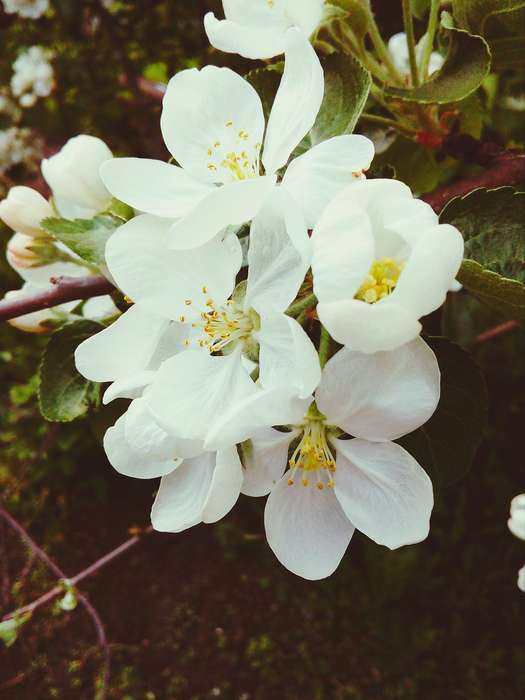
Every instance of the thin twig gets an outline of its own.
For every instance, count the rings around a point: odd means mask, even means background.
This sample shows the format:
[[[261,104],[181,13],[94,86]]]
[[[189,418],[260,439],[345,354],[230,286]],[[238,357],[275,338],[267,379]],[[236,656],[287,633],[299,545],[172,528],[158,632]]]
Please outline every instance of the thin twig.
[[[112,293],[116,288],[103,276],[88,276],[84,277],[50,277],[52,288],[30,295],[14,299],[5,299],[0,302],[0,321],[9,320],[30,313],[62,304],[68,302],[87,299]]]
[[[420,83],[415,46],[416,48],[415,40],[411,6],[410,0],[402,0],[403,19],[405,31],[408,50],[411,75],[413,87],[418,87]]]
[[[84,594],[78,594],[77,597],[80,604],[84,607],[91,618],[97,633],[98,642],[104,653],[103,680],[102,679],[101,699],[104,700],[107,696],[109,689],[110,663],[110,651],[104,627],[102,622],[97,612]],[[34,540],[30,536],[27,532],[16,520],[10,513],[3,508],[0,503],[0,516],[6,521],[8,525],[18,533],[20,537],[37,557],[41,559],[56,576],[62,579],[67,579],[66,575],[58,566]],[[64,590],[62,586],[55,586],[52,590],[40,598],[40,605],[60,594]],[[19,611],[16,611],[3,617],[3,620],[8,619],[19,613]],[[45,601],[41,600],[45,597]]]
[[[497,325],[485,331],[478,335],[475,342],[478,344],[486,342],[492,340],[505,334],[519,327],[519,322],[512,320]]]

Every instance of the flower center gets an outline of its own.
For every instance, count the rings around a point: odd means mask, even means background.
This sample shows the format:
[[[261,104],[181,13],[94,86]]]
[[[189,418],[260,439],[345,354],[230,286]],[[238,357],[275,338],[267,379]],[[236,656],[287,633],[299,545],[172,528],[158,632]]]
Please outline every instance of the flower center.
[[[226,129],[225,144],[218,140],[211,144],[207,151],[207,155],[209,159],[207,167],[210,171],[227,180],[246,180],[259,175],[259,161],[262,144],[252,142],[249,133],[244,129],[236,127],[233,121],[229,120],[225,125]]]
[[[301,439],[289,461],[290,471],[288,485],[293,486],[297,472],[301,471],[301,482],[304,487],[308,486],[311,480],[319,490],[323,490],[325,486],[332,489],[334,485],[333,475],[336,471],[336,463],[327,440],[326,427],[323,418],[311,418],[307,416],[302,427],[303,431]]]
[[[184,301],[188,309],[188,315],[181,315],[179,319],[181,323],[191,322],[191,326],[202,337],[197,337],[196,341],[200,347],[207,348],[211,354],[220,351],[231,343],[248,339],[254,329],[254,320],[250,314],[245,312],[241,306],[231,299],[222,305],[216,305],[212,298],[207,298],[202,305],[195,304],[191,298]],[[203,286],[202,291],[203,295],[207,296],[207,288]],[[186,339],[185,343],[188,347],[192,342]]]
[[[393,292],[398,282],[399,278],[405,263],[398,263],[392,258],[385,257],[374,261],[367,276],[355,296],[355,299],[361,300],[367,303],[372,304],[384,298]]]

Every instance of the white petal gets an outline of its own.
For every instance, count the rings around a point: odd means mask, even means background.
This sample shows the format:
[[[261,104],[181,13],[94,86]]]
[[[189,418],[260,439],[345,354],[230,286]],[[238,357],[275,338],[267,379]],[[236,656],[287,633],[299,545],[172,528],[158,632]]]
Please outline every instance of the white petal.
[[[294,24],[301,29],[308,38],[313,33],[320,23],[322,18],[325,3],[324,0],[285,0],[284,6],[286,15],[290,17]]]
[[[243,479],[242,467],[236,447],[216,452],[216,463],[207,498],[202,510],[202,520],[206,523],[212,523],[216,522],[228,514],[238,500]]]
[[[460,268],[463,259],[464,247],[463,238],[456,228],[447,224],[440,224],[427,231],[413,250],[405,267],[402,272],[395,290],[392,295],[392,301],[411,309],[419,317],[429,314],[443,304],[448,290]]]
[[[413,313],[401,306],[390,301],[382,301],[375,304],[368,304],[359,300],[350,299],[346,301],[338,301],[330,303],[318,303],[317,310],[319,318],[335,340],[355,351],[369,353],[392,350],[414,339],[421,332],[421,325]]]
[[[134,305],[116,320],[112,325],[81,343],[75,353],[76,367],[81,374],[92,381],[103,382],[125,379],[148,368],[149,363],[161,336],[166,329],[169,323],[166,319],[146,311],[138,305]]]
[[[273,173],[286,164],[293,150],[312,127],[320,108],[324,92],[324,79],[322,67],[314,50],[305,36],[297,29],[289,29],[286,36],[285,69],[273,106],[268,124],[263,155],[263,162],[266,172]]]
[[[324,209],[337,193],[346,186],[355,181],[362,171],[369,168],[374,156],[374,146],[371,140],[362,135],[341,135],[322,142],[291,162],[287,169],[283,179],[283,185],[301,203],[308,228],[313,228],[317,223]]]
[[[186,251],[173,251],[168,248],[170,221],[147,215],[143,215],[135,218],[117,230],[110,239],[106,247],[106,258],[109,268],[119,287],[135,301],[157,314],[176,320],[188,310],[185,300],[192,299],[198,304],[203,300],[202,287],[206,286],[211,297],[222,301],[229,297],[234,287],[236,274],[240,267],[240,246],[236,237],[229,237],[225,241],[215,240],[200,248]]]
[[[242,366],[239,350],[227,356],[211,356],[205,351],[189,349],[179,355],[167,361],[162,365],[152,386],[147,395],[148,406],[155,418],[165,430],[185,439],[205,439],[215,421],[226,414],[231,408],[255,392],[255,385]],[[235,441],[220,446],[231,446]]]
[[[255,162],[263,138],[264,118],[261,101],[256,91],[246,80],[230,69],[207,66],[201,70],[192,69],[179,72],[169,82],[163,102],[161,128],[166,145],[179,164],[194,177],[204,182],[222,182],[231,180],[231,171],[221,165],[228,153],[247,152],[249,162]]]
[[[312,235],[313,254],[312,259],[312,270],[314,281],[314,292],[322,305],[341,300],[352,299],[364,281],[374,259],[375,249],[370,220],[366,213],[358,207],[349,209],[347,205],[340,206],[333,201],[326,209]]]
[[[337,470],[335,481],[335,493],[344,511],[358,529],[376,542],[392,549],[422,541],[428,536],[430,518],[433,506],[433,496],[432,483],[423,469],[407,451],[395,443],[374,443],[356,439],[343,441],[335,439]]]
[[[289,387],[295,390],[299,397],[305,398],[312,393],[318,385],[321,378],[321,372],[318,353],[309,337],[297,321],[283,314],[269,314],[261,316],[261,328],[257,335],[260,345],[260,369],[259,382],[265,388]]]
[[[248,59],[268,59],[284,53],[285,47],[285,28],[281,31],[271,26],[247,26],[228,20],[217,20],[213,13],[209,12],[204,17],[205,30],[211,45],[220,50],[225,52],[238,54]]]
[[[179,250],[192,249],[205,244],[218,234],[222,230],[228,226],[240,225],[250,220],[257,214],[266,198],[273,188],[275,182],[275,178],[264,176],[230,183],[213,189],[189,215],[173,224],[170,230],[170,247]]]
[[[250,245],[248,255],[248,280],[245,301],[245,308],[253,307],[260,311],[284,311],[295,298],[310,265],[311,247],[305,223],[297,205],[290,195],[282,188],[275,188],[251,224]]]
[[[316,400],[320,411],[326,415],[329,423],[344,429],[350,435],[373,441],[394,440],[418,428],[432,416],[438,404],[440,396],[440,372],[436,357],[430,347],[420,338],[416,339],[394,351],[369,354],[354,352],[345,348],[336,353],[325,366],[320,386],[316,393]]]
[[[269,545],[281,563],[292,572],[309,580],[316,580],[330,576],[337,568],[347,548],[354,531],[354,527],[345,515],[334,494],[332,489],[319,490],[313,487],[303,487],[299,480],[289,487],[286,475],[269,495],[265,511],[265,527]]]
[[[135,399],[141,397],[145,387],[151,383],[155,376],[155,372],[150,370],[146,370],[112,383],[105,392],[103,396],[103,403],[107,404],[116,399],[122,398],[129,399]]]
[[[107,430],[104,439],[104,446],[108,459],[116,471],[126,476],[142,479],[154,478],[168,474],[179,466],[181,460],[174,458],[166,458],[155,460],[141,455],[132,450],[125,437],[125,429],[126,413],[118,419],[115,425]]]
[[[180,532],[202,522],[202,511],[207,499],[215,465],[215,453],[204,453],[198,457],[184,461],[177,469],[170,474],[162,478],[160,486],[151,511],[151,521],[155,530],[163,532]]]
[[[144,460],[159,461],[181,457],[177,450],[177,439],[162,429],[155,421],[149,412],[144,397],[132,401],[126,413],[125,428],[126,440],[132,450]]]
[[[230,409],[226,412],[217,416],[209,431],[205,445],[206,449],[218,449],[242,442],[251,437],[261,428],[276,425],[283,425],[296,424],[303,419],[312,401],[312,396],[302,399],[288,389],[261,389],[258,385],[254,385],[255,389],[243,399],[232,403]]]
[[[121,158],[108,161],[101,167],[101,177],[108,189],[115,197],[140,211],[162,217],[177,218],[185,216],[213,189],[213,185],[206,185],[192,177],[180,167],[157,160],[138,158]]]
[[[246,495],[256,497],[265,496],[274,488],[283,475],[287,466],[289,446],[299,431],[283,432],[270,428],[264,428],[257,431],[250,440],[243,444],[244,478],[241,491]]]

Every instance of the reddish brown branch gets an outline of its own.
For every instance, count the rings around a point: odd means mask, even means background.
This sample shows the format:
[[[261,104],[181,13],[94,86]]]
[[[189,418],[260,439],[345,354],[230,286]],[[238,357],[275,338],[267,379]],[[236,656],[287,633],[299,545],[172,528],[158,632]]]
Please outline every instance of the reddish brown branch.
[[[50,281],[53,287],[34,294],[15,299],[5,299],[0,302],[0,321],[6,321],[29,313],[56,306],[67,302],[83,300],[112,293],[116,288],[103,276],[89,276],[85,277],[65,277],[51,278]]]
[[[455,197],[462,196],[477,188],[493,188],[503,186],[520,186],[525,185],[525,152],[516,150],[505,150],[496,144],[480,142],[466,134],[452,134],[443,144],[442,153],[462,160],[467,163],[476,164],[487,168],[484,172],[472,177],[463,179],[421,197],[425,201],[438,213],[442,210],[446,203]]]

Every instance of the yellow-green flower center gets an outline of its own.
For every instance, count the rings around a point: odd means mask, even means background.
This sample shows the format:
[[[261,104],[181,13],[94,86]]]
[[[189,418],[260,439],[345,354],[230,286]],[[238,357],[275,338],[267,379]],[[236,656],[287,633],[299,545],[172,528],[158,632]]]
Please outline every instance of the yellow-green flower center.
[[[292,486],[295,482],[297,471],[301,472],[301,482],[304,487],[308,486],[310,482],[314,483],[319,490],[323,490],[325,486],[331,489],[334,485],[333,475],[336,471],[336,463],[327,440],[326,427],[324,421],[318,418],[312,419],[307,417],[302,427],[303,432],[300,440],[289,461],[290,471],[288,485]]]
[[[367,276],[355,296],[356,299],[372,304],[384,298],[393,292],[397,284],[405,263],[399,263],[391,258],[385,257],[374,261]]]

